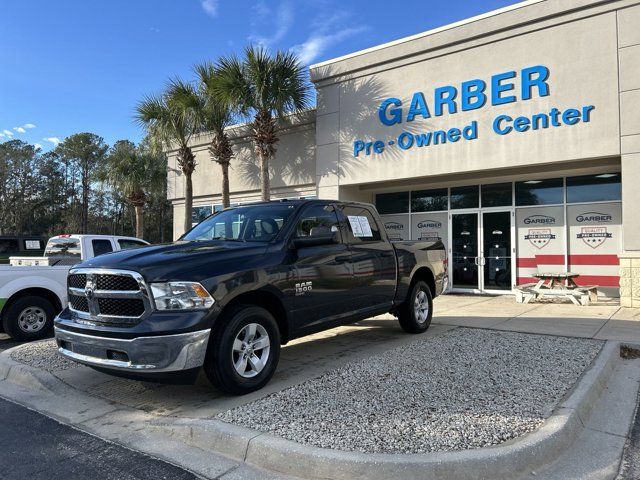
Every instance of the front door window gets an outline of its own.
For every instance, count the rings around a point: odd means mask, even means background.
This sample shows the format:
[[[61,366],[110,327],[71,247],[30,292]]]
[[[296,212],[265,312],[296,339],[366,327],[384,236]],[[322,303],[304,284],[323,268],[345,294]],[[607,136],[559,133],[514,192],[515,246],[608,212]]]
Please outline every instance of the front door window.
[[[486,290],[510,290],[512,285],[511,276],[511,215],[509,211],[503,212],[487,212],[483,213],[482,229],[483,231],[483,287]]]
[[[452,265],[452,288],[475,289],[479,288],[478,279],[478,213],[452,214],[452,253],[451,257]]]

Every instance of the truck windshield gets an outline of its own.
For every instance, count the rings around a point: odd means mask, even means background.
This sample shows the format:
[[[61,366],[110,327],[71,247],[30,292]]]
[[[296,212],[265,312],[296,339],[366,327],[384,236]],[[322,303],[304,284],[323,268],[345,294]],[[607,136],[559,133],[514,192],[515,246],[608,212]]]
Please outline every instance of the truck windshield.
[[[62,238],[51,238],[48,242],[45,249],[45,256],[52,257],[66,257],[64,258],[74,257],[80,260],[81,254],[80,239],[69,237],[64,237]]]
[[[184,235],[181,240],[193,241],[222,240],[257,242],[268,242],[274,239],[284,226],[291,215],[295,210],[295,206],[290,204],[259,204],[227,209],[206,219]]]

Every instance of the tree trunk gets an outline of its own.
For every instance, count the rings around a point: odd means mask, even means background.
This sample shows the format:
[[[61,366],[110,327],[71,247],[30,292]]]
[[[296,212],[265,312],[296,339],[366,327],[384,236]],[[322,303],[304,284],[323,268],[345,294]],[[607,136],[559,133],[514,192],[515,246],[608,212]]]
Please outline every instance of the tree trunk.
[[[142,239],[144,238],[144,212],[143,205],[135,205],[136,228],[136,237]]]
[[[185,173],[185,205],[184,228],[184,232],[186,232],[192,228],[192,214],[193,192],[192,177],[192,173]]]
[[[230,197],[229,174],[229,162],[225,162],[221,164],[222,174],[222,199],[223,207],[226,208],[230,206]]]
[[[88,166],[83,167],[82,174],[82,196],[81,219],[81,234],[88,234],[88,215],[89,193],[89,171]]]
[[[261,196],[263,201],[270,201],[270,189],[269,166],[269,159],[265,153],[261,151],[260,154],[260,164],[261,186]]]

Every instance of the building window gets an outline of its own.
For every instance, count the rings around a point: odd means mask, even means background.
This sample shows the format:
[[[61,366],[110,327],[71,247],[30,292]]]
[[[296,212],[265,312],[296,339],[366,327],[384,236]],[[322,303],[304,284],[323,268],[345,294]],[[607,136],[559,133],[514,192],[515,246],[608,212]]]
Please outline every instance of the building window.
[[[533,180],[521,181],[515,183],[516,203],[517,206],[537,205],[562,204],[564,202],[563,195],[563,178],[553,178],[555,179]]]
[[[451,188],[451,209],[474,208],[478,208],[479,204],[479,188],[477,184],[472,186],[454,187]]]
[[[512,186],[511,181],[507,183],[502,183],[486,185],[481,185],[481,199],[482,207],[488,207],[511,206],[513,202],[512,195]]]
[[[376,208],[380,214],[408,213],[409,205],[409,192],[399,192],[395,193],[385,193],[376,195]]]
[[[621,173],[603,173],[603,174],[579,176],[567,178],[567,203],[593,202],[610,201],[621,200]]]
[[[213,213],[212,206],[199,206],[192,208],[192,225],[195,225],[201,222]]]
[[[448,192],[446,188],[442,188],[440,189],[436,189],[415,191],[411,192],[411,212],[423,212],[442,211],[448,209]]]

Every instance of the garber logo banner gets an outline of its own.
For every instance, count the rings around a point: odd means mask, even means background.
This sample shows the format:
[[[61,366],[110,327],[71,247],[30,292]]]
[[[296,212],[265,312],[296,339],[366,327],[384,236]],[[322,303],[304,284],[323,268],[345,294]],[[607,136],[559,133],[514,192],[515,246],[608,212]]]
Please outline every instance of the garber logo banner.
[[[613,219],[612,215],[607,213],[591,212],[585,212],[587,213],[582,213],[576,216],[576,221],[579,223],[589,222],[600,223],[611,223]]]
[[[551,216],[545,215],[532,215],[524,218],[523,223],[527,225],[533,224],[554,225],[556,224],[556,218]]]
[[[398,134],[394,132],[391,138],[365,139],[355,139],[353,143],[353,157],[382,155],[388,147],[403,150],[428,147],[451,143],[475,141],[483,136],[483,126],[474,120],[462,125],[449,125],[438,130],[416,131],[411,124],[417,120],[427,120],[485,108],[532,100],[537,97],[548,97],[551,93],[550,83],[551,73],[549,68],[543,65],[535,65],[515,70],[495,74],[487,79],[472,79],[463,81],[458,85],[450,85],[438,86],[426,95],[423,91],[414,92],[408,104],[399,98],[391,97],[382,101],[378,109],[378,118],[382,125],[390,127],[404,124],[408,125]],[[490,127],[493,134],[501,136],[509,135],[513,132],[521,133],[590,122],[594,105],[585,105],[575,108],[569,108],[563,111],[557,108],[525,116],[502,114],[495,116]]]

